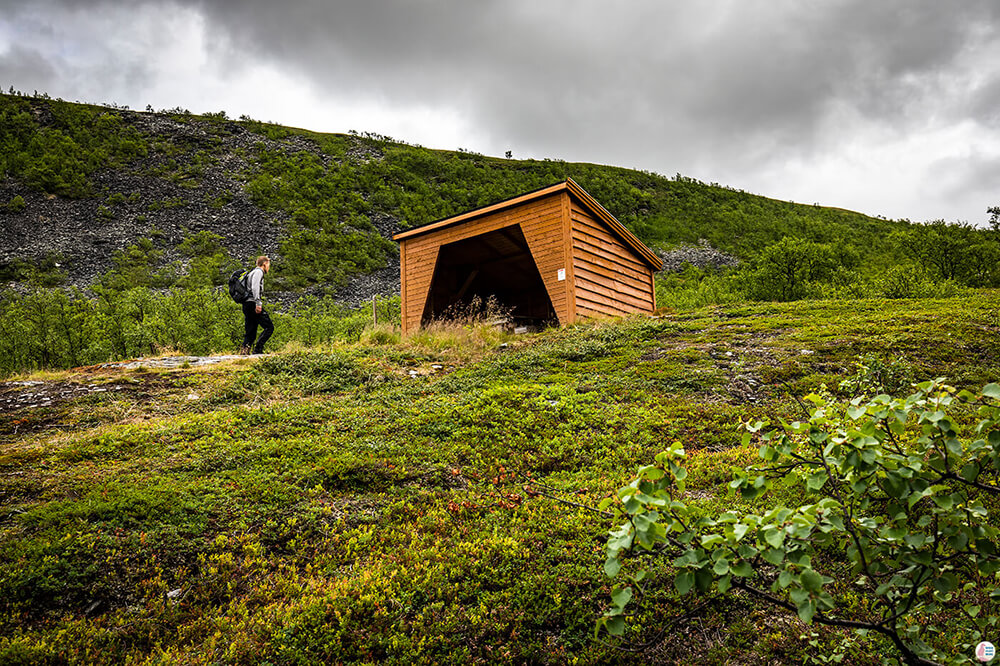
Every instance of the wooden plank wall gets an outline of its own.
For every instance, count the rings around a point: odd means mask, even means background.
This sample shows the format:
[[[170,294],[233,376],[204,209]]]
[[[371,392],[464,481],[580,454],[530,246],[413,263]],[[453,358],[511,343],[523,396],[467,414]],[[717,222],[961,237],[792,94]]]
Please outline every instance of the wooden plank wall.
[[[577,316],[583,318],[599,318],[643,312],[651,312],[656,308],[651,267],[637,257],[599,221],[576,201],[572,200],[570,213],[573,254],[573,272],[575,280],[575,302]]]
[[[565,248],[567,244],[563,214],[563,199],[570,197],[565,191],[517,206],[422,235],[401,241],[401,254],[402,328],[404,333],[419,328],[427,300],[440,247],[445,244],[462,240],[514,225],[520,225],[560,322],[565,323],[569,321],[568,281],[558,281],[557,274],[559,269],[567,269]]]

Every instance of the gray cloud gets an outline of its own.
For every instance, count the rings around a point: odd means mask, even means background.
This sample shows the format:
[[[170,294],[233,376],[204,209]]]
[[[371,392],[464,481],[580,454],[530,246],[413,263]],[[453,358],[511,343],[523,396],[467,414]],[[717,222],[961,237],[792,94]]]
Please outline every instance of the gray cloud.
[[[43,92],[51,88],[58,80],[57,68],[44,53],[37,50],[19,45],[15,45],[5,52],[0,52],[0,85],[5,93],[10,86],[19,89],[29,84],[33,87],[26,92],[32,92],[36,90]]]
[[[57,25],[61,16],[149,19],[150,12],[188,11],[202,16],[209,61],[221,71],[237,71],[264,63],[306,79],[317,97],[333,100],[359,99],[393,108],[436,107],[451,110],[488,142],[487,150],[613,163],[673,173],[677,170],[740,187],[762,182],[756,174],[825,159],[869,134],[895,141],[951,123],[971,122],[997,130],[1000,83],[997,30],[1000,6],[989,0],[949,3],[932,0],[831,0],[817,4],[788,0],[696,2],[556,0],[386,0],[359,2],[319,0],[173,0],[174,4],[139,3],[126,10],[112,0],[36,0],[30,12],[11,2],[10,22],[28,16]],[[83,69],[110,90],[134,90],[171,73],[152,48],[124,54],[110,47],[102,60]],[[25,79],[54,80],[51,54],[38,50],[32,67],[23,46],[12,64],[14,49],[0,56],[0,73],[17,72]],[[927,156],[927,165],[956,156]]]
[[[1000,129],[1000,78],[986,81],[973,89],[967,101],[966,110],[969,116],[986,126],[993,129]]]
[[[871,121],[897,125],[908,121],[913,104],[933,96],[973,32],[997,18],[990,2],[947,5],[931,0],[872,3],[858,0],[806,5],[800,2],[726,3],[706,7],[660,3],[533,2],[390,1],[330,4],[322,0],[293,3],[189,0],[205,14],[215,34],[224,37],[230,54],[273,59],[310,77],[324,90],[382,95],[398,103],[454,104],[501,136],[524,137],[524,144],[550,139],[553,146],[607,127],[606,145],[621,142],[621,130],[644,134],[637,143],[676,142],[679,136],[701,136],[696,147],[723,154],[786,145],[810,151],[832,107],[848,107]]]

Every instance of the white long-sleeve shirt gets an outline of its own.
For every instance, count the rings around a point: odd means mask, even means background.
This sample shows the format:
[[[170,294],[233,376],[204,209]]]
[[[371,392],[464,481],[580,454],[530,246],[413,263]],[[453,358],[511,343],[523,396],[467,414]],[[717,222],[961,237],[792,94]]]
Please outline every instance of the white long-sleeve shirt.
[[[264,272],[261,267],[255,267],[247,276],[248,285],[251,293],[251,297],[257,307],[262,307],[262,288]]]

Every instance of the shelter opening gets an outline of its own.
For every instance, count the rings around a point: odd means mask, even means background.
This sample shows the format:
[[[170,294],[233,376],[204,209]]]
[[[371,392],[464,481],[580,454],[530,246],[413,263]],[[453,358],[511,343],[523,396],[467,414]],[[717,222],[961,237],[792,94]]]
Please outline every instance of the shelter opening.
[[[421,323],[467,311],[474,302],[485,304],[492,297],[501,309],[508,312],[513,322],[519,325],[540,325],[558,321],[555,311],[520,225],[514,225],[465,239],[441,245]]]

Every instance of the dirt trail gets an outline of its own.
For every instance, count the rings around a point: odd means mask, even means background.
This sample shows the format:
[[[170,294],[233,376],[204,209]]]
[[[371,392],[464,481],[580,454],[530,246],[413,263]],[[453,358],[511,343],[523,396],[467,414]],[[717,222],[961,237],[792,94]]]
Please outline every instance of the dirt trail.
[[[136,396],[172,388],[175,381],[168,376],[157,373],[141,373],[142,370],[176,369],[202,367],[240,359],[259,358],[235,355],[211,356],[168,356],[111,362],[69,370],[72,375],[64,379],[41,379],[0,381],[0,436],[35,431],[46,427],[59,420],[61,408],[91,394],[114,393]],[[139,370],[128,374],[122,372]]]
[[[215,356],[173,356],[154,358],[137,359],[125,361],[111,362],[90,367],[94,369],[114,369],[133,370],[139,368],[164,368],[169,369],[210,365],[226,361],[243,359],[249,357],[237,355],[219,355]],[[263,355],[259,355],[252,358],[258,358]]]

